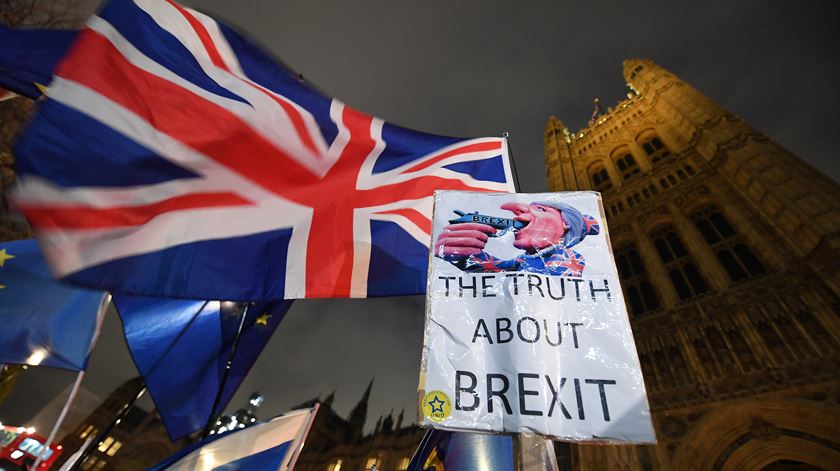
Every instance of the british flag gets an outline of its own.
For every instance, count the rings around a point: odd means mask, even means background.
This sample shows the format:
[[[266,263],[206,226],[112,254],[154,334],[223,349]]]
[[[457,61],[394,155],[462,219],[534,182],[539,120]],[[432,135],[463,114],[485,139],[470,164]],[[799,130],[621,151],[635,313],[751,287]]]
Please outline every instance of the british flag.
[[[575,251],[567,248],[560,248],[545,261],[545,265],[551,270],[551,274],[558,276],[575,277],[581,277],[586,263],[584,257]]]
[[[317,93],[222,23],[168,0],[113,0],[89,20],[55,73],[47,98],[18,142],[19,187],[15,203],[36,229],[41,244],[57,275],[75,283],[129,294],[204,299],[255,300],[259,299],[374,296],[421,293],[425,288],[433,191],[439,189],[512,192],[506,142],[499,138],[458,139],[425,134],[391,125]]]

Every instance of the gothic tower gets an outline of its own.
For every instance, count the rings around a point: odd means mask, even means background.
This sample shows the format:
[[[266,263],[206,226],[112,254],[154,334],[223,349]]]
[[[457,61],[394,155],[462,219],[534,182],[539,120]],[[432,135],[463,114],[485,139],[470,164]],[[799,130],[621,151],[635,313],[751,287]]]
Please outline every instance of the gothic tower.
[[[350,413],[348,419],[351,429],[352,440],[358,440],[362,438],[367,417],[368,404],[374,379],[372,378],[363,395],[360,400]]]
[[[585,189],[600,191],[649,395],[658,441],[657,446],[573,446],[572,459],[577,469],[738,469],[840,469],[840,354],[840,186],[670,72],[648,60],[626,60],[623,74],[630,89],[628,98],[602,114],[597,108],[588,126],[573,133],[554,117],[549,119],[544,137],[548,184],[552,191]]]

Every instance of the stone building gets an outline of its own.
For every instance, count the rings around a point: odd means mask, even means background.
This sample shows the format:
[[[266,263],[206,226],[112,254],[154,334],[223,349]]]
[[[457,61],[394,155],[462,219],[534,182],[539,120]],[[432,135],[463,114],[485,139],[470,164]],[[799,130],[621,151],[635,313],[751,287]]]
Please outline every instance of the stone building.
[[[82,464],[81,469],[87,471],[115,470],[126,471],[143,470],[160,462],[185,446],[190,438],[171,443],[163,425],[155,411],[148,412],[138,407],[132,407],[121,421],[108,435]],[[57,467],[72,455],[74,451],[80,449],[88,438],[94,438],[112,422],[124,405],[134,397],[143,381],[138,377],[126,382],[113,391],[78,427],[62,439],[60,443],[66,451],[59,459]]]
[[[372,380],[362,397],[346,419],[341,418],[332,408],[334,394],[330,394],[322,403],[306,441],[305,446],[296,464],[295,471],[326,471],[369,470],[374,464],[379,471],[397,471],[406,470],[412,455],[421,441],[424,431],[410,422],[404,425],[404,411],[400,412],[395,421],[392,413],[385,417],[379,418],[371,433],[365,434],[368,402],[373,382]],[[315,399],[294,408],[310,407],[319,400]]]
[[[597,107],[588,126],[574,133],[552,116],[545,130],[545,153],[550,190],[600,190],[647,387],[658,441],[657,446],[572,446],[572,459],[575,469],[730,469],[735,470],[840,469],[840,354],[840,301],[840,186],[670,72],[648,60],[626,60],[623,74],[631,90],[627,99],[602,113]]]
[[[397,471],[407,469],[411,457],[422,438],[424,431],[410,422],[404,424],[404,410],[395,419],[393,413],[379,419],[373,429],[366,434],[367,412],[373,380],[345,420],[332,409],[334,393],[322,400],[316,398],[291,409],[311,407],[317,402],[321,404],[295,468],[300,471],[340,471],[369,469],[374,464],[379,471]],[[85,471],[101,471],[116,470],[125,471],[142,470],[160,462],[192,442],[195,437],[187,437],[175,443],[170,442],[163,424],[155,411],[149,412],[135,406],[108,435],[81,467]],[[60,441],[66,453],[59,458],[59,466],[77,450],[82,447],[86,439],[95,437],[111,423],[122,407],[134,397],[141,383],[140,377],[128,381],[116,389],[84,420]]]

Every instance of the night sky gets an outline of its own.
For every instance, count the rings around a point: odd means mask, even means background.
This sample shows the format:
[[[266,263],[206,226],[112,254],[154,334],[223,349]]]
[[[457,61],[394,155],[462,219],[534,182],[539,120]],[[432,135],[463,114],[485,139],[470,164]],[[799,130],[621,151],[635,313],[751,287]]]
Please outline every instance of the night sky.
[[[837,181],[840,177],[840,141],[837,137],[835,108],[840,102],[840,67],[835,2],[699,2],[695,5],[679,5],[675,2],[477,2],[319,1],[195,0],[184,3],[217,17],[261,44],[324,92],[364,111],[400,125],[427,132],[457,136],[496,136],[508,130],[523,192],[545,191],[542,140],[547,117],[554,114],[575,131],[584,126],[592,111],[592,99],[599,96],[605,108],[621,100],[627,91],[621,74],[624,58],[651,58]],[[371,425],[379,415],[404,408],[413,417],[421,350],[424,310],[421,296],[368,300],[298,301],[281,325],[230,407],[239,408],[254,389],[268,397],[260,415],[265,418],[309,399],[336,391],[335,408],[346,415],[375,376],[368,421]],[[109,316],[83,386],[102,396],[137,373],[127,353],[116,316]],[[44,368],[31,368],[18,384],[13,396],[0,407],[0,422],[20,425],[72,381],[73,374]]]

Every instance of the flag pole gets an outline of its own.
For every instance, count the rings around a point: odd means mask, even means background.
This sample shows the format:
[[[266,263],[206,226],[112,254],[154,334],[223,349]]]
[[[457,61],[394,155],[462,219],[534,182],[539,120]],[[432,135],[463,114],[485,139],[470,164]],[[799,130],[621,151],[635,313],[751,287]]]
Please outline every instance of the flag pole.
[[[73,403],[79,389],[84,375],[84,370],[79,370],[66,402],[60,413],[58,418],[44,444],[43,447],[31,469],[37,470],[42,461],[46,458],[49,448],[54,440],[67,414],[72,403]]]
[[[66,417],[67,414],[77,395],[86,370],[79,370],[66,402],[61,411],[58,418],[46,440],[41,451],[31,469],[37,470],[42,462],[46,457],[50,447]],[[97,318],[95,328],[88,347],[87,354],[90,355],[98,339],[107,309],[111,299],[111,295],[107,292],[101,298],[99,307],[97,311]]]
[[[317,414],[320,408],[320,403],[316,402],[312,409],[310,411],[310,415],[306,426],[302,428],[296,438],[297,444],[292,456],[287,464],[288,469],[293,469],[301,453],[307,436],[315,420]]]
[[[80,467],[93,451],[121,421],[137,401],[144,395],[147,390],[145,382],[141,382],[140,387],[134,397],[123,406],[109,426],[92,441],[87,441],[83,446],[80,453],[75,462],[69,469],[72,471],[77,471]],[[188,329],[208,304],[210,301],[205,301],[182,329],[174,341],[169,345],[167,349],[161,357],[161,359],[168,354],[180,338]],[[100,331],[102,320],[107,307],[111,300],[112,296],[108,293],[103,299],[100,309],[101,313],[99,323],[90,347],[89,352],[91,351]],[[156,369],[159,363],[152,367],[152,370]]]
[[[518,174],[513,156],[512,150],[510,144],[509,137],[510,133],[506,131],[502,133],[502,134],[507,152],[508,161],[510,165],[514,182],[514,189],[517,194],[520,190],[520,185],[519,181]]]
[[[133,406],[145,393],[147,389],[145,383],[141,382],[136,394],[134,395],[132,399],[124,404],[115,418],[103,431],[98,434],[96,438],[85,447],[78,460],[71,469],[73,471],[77,471],[94,450],[111,432],[122,420]]]
[[[220,383],[217,393],[210,411],[208,419],[200,440],[206,439],[209,435],[216,415],[216,411],[221,401],[228,378],[232,369],[233,363],[238,346],[245,324],[249,308],[251,303],[246,303],[240,321],[224,371]]]

